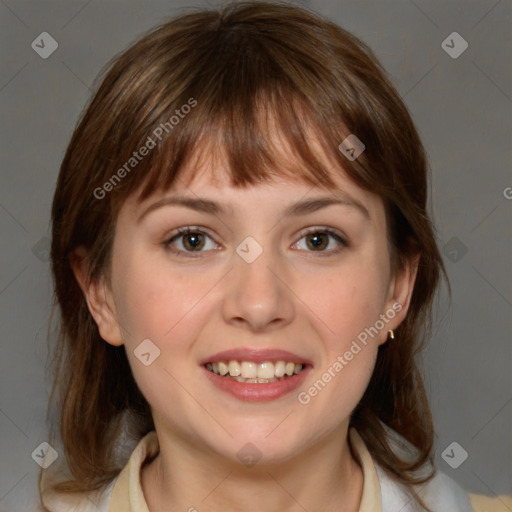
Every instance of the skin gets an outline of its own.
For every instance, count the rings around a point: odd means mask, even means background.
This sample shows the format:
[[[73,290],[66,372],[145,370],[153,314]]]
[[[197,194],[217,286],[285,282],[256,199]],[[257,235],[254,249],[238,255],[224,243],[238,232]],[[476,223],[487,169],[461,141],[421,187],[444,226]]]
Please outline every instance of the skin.
[[[347,439],[349,417],[365,391],[374,367],[378,346],[386,342],[389,329],[396,329],[405,317],[416,277],[417,257],[412,259],[401,272],[392,272],[387,244],[385,212],[381,198],[355,185],[341,169],[336,174],[337,190],[326,191],[305,183],[281,179],[244,189],[232,188],[221,163],[206,160],[189,166],[172,190],[156,193],[140,204],[134,196],[127,199],[117,218],[110,280],[103,278],[87,285],[84,257],[73,266],[103,340],[113,345],[124,345],[135,379],[151,407],[161,450],[159,456],[141,472],[142,486],[150,511],[199,509],[212,511],[233,510],[303,511],[312,510],[356,512],[359,508],[363,483],[362,470],[350,451]],[[314,366],[301,388],[271,402],[243,402],[219,390],[210,383],[198,362],[217,352],[236,347],[285,349],[311,360]],[[305,406],[297,401],[297,392],[306,390],[349,348],[353,340],[397,303],[403,307],[369,343]],[[333,205],[298,217],[280,218],[287,206],[300,200],[328,196],[341,193],[365,206],[368,216],[353,206]],[[142,213],[160,200],[177,194],[214,200],[232,208],[232,214],[214,215],[174,205],[156,207],[138,220]],[[172,246],[186,254],[181,258],[164,246],[177,230],[188,225],[206,232],[199,257],[194,258],[185,236],[175,239]],[[147,337],[162,351],[150,366],[144,366],[134,355],[135,348]],[[250,265],[237,254],[236,247],[249,235],[263,248],[263,253]],[[311,229],[314,234],[328,227],[346,238],[347,248],[331,237],[325,237],[317,250],[303,231]],[[236,455],[247,442],[253,443],[263,455],[256,465],[248,469]]]

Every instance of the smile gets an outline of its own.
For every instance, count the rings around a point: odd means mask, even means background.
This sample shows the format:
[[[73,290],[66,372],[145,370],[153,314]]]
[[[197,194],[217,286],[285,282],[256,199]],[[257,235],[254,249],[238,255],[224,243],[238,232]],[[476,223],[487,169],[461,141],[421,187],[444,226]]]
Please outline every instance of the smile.
[[[244,361],[230,360],[228,361],[220,361],[211,363],[209,362],[205,364],[206,369],[213,373],[238,382],[256,384],[266,384],[290,378],[291,376],[299,374],[303,369],[303,365],[292,362],[287,362],[282,360],[274,362],[267,361],[259,363],[250,361]]]

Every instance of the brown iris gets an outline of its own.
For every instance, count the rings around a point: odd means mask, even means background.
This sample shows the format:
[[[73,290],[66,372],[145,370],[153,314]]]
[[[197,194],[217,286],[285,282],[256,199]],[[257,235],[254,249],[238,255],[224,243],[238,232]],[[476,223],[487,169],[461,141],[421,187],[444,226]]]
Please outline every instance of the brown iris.
[[[204,235],[196,232],[188,233],[183,236],[183,243],[184,247],[188,250],[192,250],[193,251],[198,249],[202,249],[204,245]]]
[[[307,243],[309,248],[316,249],[324,249],[328,244],[328,235],[322,232],[312,233],[314,234],[307,235]],[[312,243],[309,241],[312,240]]]

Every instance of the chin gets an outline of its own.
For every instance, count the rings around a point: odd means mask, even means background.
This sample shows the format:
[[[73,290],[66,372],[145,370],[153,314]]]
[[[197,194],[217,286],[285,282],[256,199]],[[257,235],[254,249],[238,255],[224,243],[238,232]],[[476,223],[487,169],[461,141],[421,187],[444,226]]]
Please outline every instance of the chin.
[[[284,429],[282,432],[276,432],[271,433],[278,423],[273,423],[272,428],[252,429],[252,435],[243,430],[231,431],[233,438],[223,440],[221,444],[225,446],[220,450],[216,446],[216,451],[223,455],[229,454],[229,458],[235,462],[242,462],[242,464],[248,465],[256,461],[258,465],[269,465],[281,463],[291,459],[296,456],[303,450],[306,443],[305,439],[299,439],[292,435]]]

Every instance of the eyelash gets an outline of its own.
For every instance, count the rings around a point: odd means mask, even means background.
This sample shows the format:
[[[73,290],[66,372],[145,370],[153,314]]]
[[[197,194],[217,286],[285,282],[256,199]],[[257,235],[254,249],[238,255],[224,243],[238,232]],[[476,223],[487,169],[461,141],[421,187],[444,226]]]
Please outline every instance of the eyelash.
[[[170,238],[163,242],[164,247],[168,250],[181,257],[195,258],[202,257],[201,253],[208,251],[184,251],[180,249],[176,249],[172,244],[174,240],[178,239],[184,235],[197,233],[205,235],[211,239],[211,238],[207,233],[200,229],[188,226],[177,230]],[[335,239],[342,247],[337,249],[326,251],[305,251],[307,252],[318,253],[319,257],[324,257],[339,253],[340,251],[349,246],[348,242],[338,233],[328,228],[314,228],[301,233],[299,240],[309,235],[318,233],[325,234]]]

